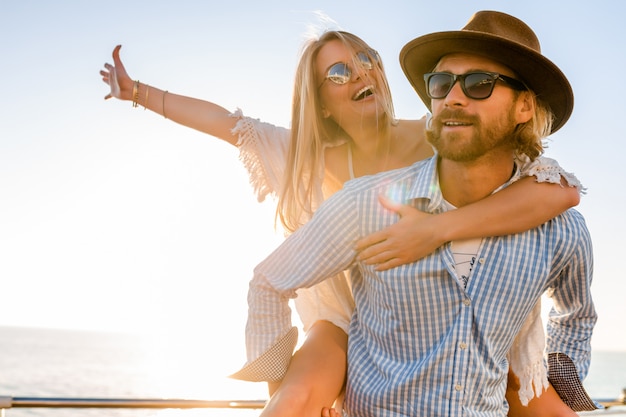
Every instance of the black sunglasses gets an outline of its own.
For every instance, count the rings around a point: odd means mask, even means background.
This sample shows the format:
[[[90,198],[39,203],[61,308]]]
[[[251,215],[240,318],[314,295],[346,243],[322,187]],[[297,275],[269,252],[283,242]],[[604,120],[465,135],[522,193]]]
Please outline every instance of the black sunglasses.
[[[324,79],[320,85],[320,88],[327,79],[334,83],[340,85],[346,84],[351,80],[352,72],[348,63],[339,62],[330,66]],[[355,61],[365,70],[370,70],[374,68],[374,63],[378,61],[378,55],[376,51],[372,50],[368,50],[367,52],[357,52]]]
[[[427,93],[431,99],[442,99],[446,97],[453,87],[457,80],[459,81],[463,92],[468,98],[479,100],[490,98],[497,80],[502,81],[513,89],[522,91],[528,88],[519,80],[493,72],[471,72],[459,75],[446,72],[433,72],[424,75]]]

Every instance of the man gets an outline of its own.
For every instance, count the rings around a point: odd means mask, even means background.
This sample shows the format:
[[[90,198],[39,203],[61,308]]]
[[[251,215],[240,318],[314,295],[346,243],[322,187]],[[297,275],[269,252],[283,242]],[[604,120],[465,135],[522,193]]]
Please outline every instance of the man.
[[[377,202],[380,194],[428,212],[437,213],[477,201],[515,181],[519,176],[518,160],[537,157],[542,151],[541,140],[564,125],[572,111],[573,97],[568,80],[554,64],[541,55],[535,34],[523,22],[502,13],[480,12],[460,31],[435,33],[417,38],[403,48],[400,58],[406,76],[433,113],[427,137],[438,153],[434,157],[404,169],[352,181],[320,207],[311,221],[291,236],[255,270],[249,294],[249,318],[246,332],[249,360],[254,361],[291,334],[291,314],[287,304],[297,288],[311,285],[350,267],[356,308],[350,326],[345,410],[351,416],[457,416],[466,415],[505,416],[507,409],[505,394],[508,365],[506,356],[516,335],[544,291],[551,291],[555,304],[548,326],[547,350],[559,363],[572,361],[580,379],[586,375],[589,364],[590,339],[596,316],[591,297],[592,253],[590,237],[581,214],[572,209],[537,228],[516,235],[465,242],[452,242],[417,262],[381,272],[358,261],[354,245],[358,238],[394,223],[398,219]]]

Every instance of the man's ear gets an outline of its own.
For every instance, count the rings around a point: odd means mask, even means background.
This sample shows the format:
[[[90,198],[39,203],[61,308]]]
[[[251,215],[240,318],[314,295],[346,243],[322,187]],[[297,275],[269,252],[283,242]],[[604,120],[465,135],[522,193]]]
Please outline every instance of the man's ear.
[[[528,122],[533,117],[535,110],[535,101],[531,95],[531,93],[527,91],[522,91],[518,97],[516,110],[517,124],[522,124]]]

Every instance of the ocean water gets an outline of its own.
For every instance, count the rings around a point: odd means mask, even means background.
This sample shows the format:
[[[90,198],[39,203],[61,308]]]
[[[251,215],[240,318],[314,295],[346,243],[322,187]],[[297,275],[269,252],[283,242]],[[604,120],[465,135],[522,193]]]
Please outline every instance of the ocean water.
[[[219,366],[220,358],[211,358],[211,348],[206,346],[194,349],[183,341],[164,351],[158,339],[126,334],[45,329],[0,327],[0,396],[21,397],[137,398],[164,398],[218,400],[266,400],[265,385],[231,380],[225,376],[224,367]],[[260,410],[205,409],[185,410],[129,409],[13,408],[5,411],[5,417],[89,417],[93,416],[122,417],[251,417],[258,416]],[[626,352],[602,352],[594,351],[589,375],[585,382],[586,389],[594,399],[616,399],[626,387]]]
[[[213,356],[212,352],[222,355],[223,349],[200,345],[196,339],[172,341],[170,336],[155,337],[116,333],[12,327],[0,327],[0,396],[21,397],[125,398],[220,400],[265,400],[267,396],[265,384],[236,381],[226,377],[230,371],[235,371],[237,367],[233,364],[222,364],[222,358]],[[13,408],[5,410],[5,417],[88,417],[92,416],[125,417],[178,417],[251,417],[259,415],[259,410],[203,409],[183,410],[135,409]]]

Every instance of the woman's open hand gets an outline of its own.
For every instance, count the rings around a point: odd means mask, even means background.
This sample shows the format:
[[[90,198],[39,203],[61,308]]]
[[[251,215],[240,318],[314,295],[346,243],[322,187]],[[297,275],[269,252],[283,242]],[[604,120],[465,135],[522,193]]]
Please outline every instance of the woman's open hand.
[[[106,63],[104,65],[104,69],[100,70],[100,75],[102,76],[102,80],[110,87],[110,92],[103,98],[107,99],[114,97],[123,100],[131,100],[132,98],[133,80],[128,75],[123,64],[122,63],[119,54],[121,45],[117,45],[114,49],[112,54],[113,60],[113,65]]]

